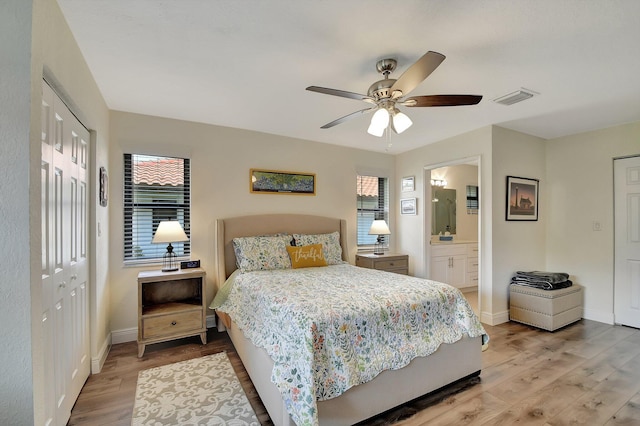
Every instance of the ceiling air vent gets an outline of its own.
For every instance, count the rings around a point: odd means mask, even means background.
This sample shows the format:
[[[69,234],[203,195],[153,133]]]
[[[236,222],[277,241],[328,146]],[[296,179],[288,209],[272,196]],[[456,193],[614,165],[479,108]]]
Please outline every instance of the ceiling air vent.
[[[493,101],[499,104],[506,105],[511,105],[523,101],[532,97],[538,93],[527,89],[521,88],[521,89],[495,99]]]

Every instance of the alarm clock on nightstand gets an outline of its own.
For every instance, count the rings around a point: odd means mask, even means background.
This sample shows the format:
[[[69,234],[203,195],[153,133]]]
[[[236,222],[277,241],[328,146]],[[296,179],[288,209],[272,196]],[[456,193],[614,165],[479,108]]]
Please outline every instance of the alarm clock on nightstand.
[[[200,260],[191,260],[189,261],[182,261],[180,264],[180,268],[182,269],[186,269],[199,268],[200,266]]]

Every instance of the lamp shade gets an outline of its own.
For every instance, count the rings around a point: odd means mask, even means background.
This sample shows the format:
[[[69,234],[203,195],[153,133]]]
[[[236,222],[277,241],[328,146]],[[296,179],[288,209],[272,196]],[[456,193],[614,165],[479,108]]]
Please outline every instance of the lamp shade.
[[[388,226],[384,220],[374,220],[369,231],[369,235],[390,235],[390,231]]]
[[[399,134],[403,132],[407,129],[412,125],[412,121],[408,116],[396,109],[393,118],[393,126],[395,131]]]
[[[174,220],[168,221],[161,221],[158,227],[152,240],[152,243],[162,243],[181,242],[189,240],[181,225],[178,221]]]
[[[368,133],[375,136],[380,137],[384,134],[384,130],[386,129],[389,124],[389,112],[384,108],[379,108],[374,114],[371,120],[370,125],[368,129]]]

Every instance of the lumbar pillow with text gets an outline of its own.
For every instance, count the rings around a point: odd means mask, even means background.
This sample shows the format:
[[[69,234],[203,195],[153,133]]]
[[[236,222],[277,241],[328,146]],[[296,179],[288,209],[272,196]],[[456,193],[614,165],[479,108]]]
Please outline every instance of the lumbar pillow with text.
[[[312,267],[327,266],[327,262],[324,257],[322,244],[312,244],[314,245],[298,246],[286,246],[291,262],[292,268],[299,268]]]

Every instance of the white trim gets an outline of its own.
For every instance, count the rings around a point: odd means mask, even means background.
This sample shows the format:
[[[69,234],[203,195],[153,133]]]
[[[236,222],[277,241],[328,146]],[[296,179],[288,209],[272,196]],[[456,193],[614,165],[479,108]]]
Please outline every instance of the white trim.
[[[134,328],[130,328],[112,331],[111,333],[112,337],[112,344],[116,344],[128,342],[133,341],[137,341],[137,335],[138,331],[137,327],[132,327]]]
[[[100,372],[106,360],[111,348],[112,344],[112,338],[111,333],[109,333],[103,343],[99,351],[98,352],[97,356],[91,358],[91,374],[96,374]]]
[[[216,315],[214,314],[212,315],[207,315],[206,320],[206,325],[207,329],[213,328],[217,328],[216,321]]]
[[[494,314],[487,312],[481,312],[481,322],[489,325],[493,326],[509,322],[509,310],[505,311]]]
[[[591,310],[593,309],[588,310],[583,308],[583,318],[586,319],[595,321],[611,325],[615,324],[615,318],[613,313],[609,312],[605,312],[597,310]]]

